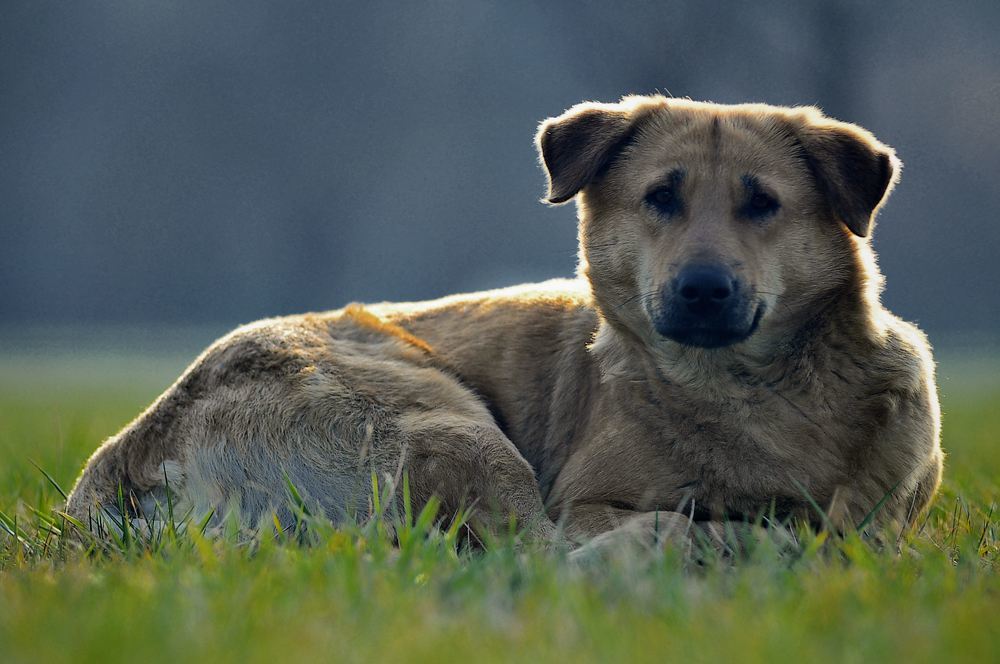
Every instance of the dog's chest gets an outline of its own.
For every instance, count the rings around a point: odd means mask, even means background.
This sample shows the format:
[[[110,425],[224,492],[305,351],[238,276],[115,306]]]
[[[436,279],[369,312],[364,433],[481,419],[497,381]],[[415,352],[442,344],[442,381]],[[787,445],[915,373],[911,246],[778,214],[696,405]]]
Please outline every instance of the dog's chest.
[[[774,505],[778,511],[789,511],[807,503],[805,492],[818,502],[829,500],[835,488],[843,484],[850,465],[851,422],[821,397],[800,394],[786,398],[765,389],[750,390],[736,398],[712,401],[633,394],[628,418],[607,417],[566,466],[557,483],[560,494],[589,502],[613,501],[640,509],[691,509],[716,516],[724,514],[755,514]]]

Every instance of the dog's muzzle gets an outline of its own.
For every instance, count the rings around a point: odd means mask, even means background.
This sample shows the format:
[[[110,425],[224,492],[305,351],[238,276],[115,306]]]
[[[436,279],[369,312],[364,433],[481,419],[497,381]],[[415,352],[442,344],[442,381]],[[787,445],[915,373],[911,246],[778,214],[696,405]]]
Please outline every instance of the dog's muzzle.
[[[652,317],[655,328],[661,335],[684,345],[706,348],[718,348],[740,342],[751,336],[756,329],[764,310],[762,304],[754,306],[752,299],[731,270],[722,265],[694,264],[683,268],[672,281],[667,283],[662,290],[659,310]]]

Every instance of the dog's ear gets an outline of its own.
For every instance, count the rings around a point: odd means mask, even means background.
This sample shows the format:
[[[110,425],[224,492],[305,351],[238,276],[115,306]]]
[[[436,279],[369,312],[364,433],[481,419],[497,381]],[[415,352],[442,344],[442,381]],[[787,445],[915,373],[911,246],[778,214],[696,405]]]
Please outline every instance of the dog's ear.
[[[552,204],[561,204],[571,199],[593,179],[628,139],[633,125],[633,106],[622,104],[601,104],[588,102],[576,105],[558,117],[548,119],[541,123],[536,138],[536,144],[548,178],[548,193],[545,200]]]
[[[821,192],[827,200],[831,214],[845,225],[851,232],[860,237],[868,237],[875,215],[898,179],[901,164],[892,149],[878,141],[872,134],[858,126],[829,119],[816,112],[805,121],[799,133],[809,163]]]

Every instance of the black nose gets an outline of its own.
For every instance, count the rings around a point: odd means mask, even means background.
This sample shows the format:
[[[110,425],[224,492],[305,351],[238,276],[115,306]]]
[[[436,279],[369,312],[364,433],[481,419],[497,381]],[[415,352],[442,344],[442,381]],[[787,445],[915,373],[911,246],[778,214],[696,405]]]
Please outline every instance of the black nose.
[[[737,283],[732,273],[725,266],[709,265],[691,265],[682,269],[674,283],[675,294],[684,302],[690,313],[700,316],[710,316],[720,313],[733,299],[737,289]]]

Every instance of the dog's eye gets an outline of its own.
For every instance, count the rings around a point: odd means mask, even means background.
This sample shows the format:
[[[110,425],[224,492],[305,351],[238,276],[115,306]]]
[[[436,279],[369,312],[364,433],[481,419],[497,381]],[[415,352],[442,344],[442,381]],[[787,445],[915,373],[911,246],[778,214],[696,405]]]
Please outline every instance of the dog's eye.
[[[760,182],[756,176],[748,174],[741,177],[746,194],[746,198],[739,213],[746,218],[760,220],[769,217],[777,212],[782,207],[776,198],[765,192]]]
[[[761,191],[757,191],[752,193],[744,208],[746,216],[757,219],[769,216],[775,213],[780,207],[780,203],[773,197]]]
[[[672,188],[661,188],[654,191],[652,196],[653,201],[658,205],[673,205],[675,197]]]
[[[647,195],[646,201],[660,212],[665,214],[672,215],[678,211],[680,206],[680,202],[673,187],[664,186],[655,189]]]

